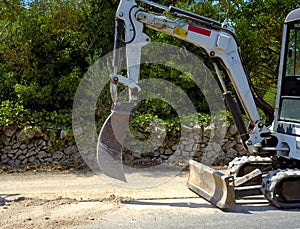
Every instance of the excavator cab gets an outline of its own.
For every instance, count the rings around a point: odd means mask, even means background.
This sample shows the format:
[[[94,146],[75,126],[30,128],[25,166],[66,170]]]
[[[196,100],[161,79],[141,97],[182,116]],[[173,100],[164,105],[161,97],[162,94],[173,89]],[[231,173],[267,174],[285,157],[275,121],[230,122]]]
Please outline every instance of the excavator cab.
[[[288,146],[289,150],[287,151],[277,152],[278,156],[281,156],[299,160],[300,156],[299,144],[300,130],[300,81],[300,9],[295,9],[286,18],[284,25],[282,42],[282,46],[279,70],[277,93],[275,109],[275,118],[273,124],[273,129],[282,145]]]
[[[278,121],[275,121],[275,131],[281,133],[300,136],[299,128],[300,131],[300,61],[300,9],[292,11],[287,17],[284,25],[283,42],[281,58],[279,76],[278,83],[278,88],[276,108],[277,113],[276,115]]]

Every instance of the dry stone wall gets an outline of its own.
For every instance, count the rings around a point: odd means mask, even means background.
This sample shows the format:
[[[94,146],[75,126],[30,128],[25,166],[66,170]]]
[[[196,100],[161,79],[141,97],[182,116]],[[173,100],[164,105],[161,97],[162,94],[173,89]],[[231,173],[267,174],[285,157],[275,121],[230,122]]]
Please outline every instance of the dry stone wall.
[[[183,126],[185,135],[180,139],[179,143],[167,148],[158,147],[157,149],[149,153],[149,152],[143,150],[139,150],[127,153],[124,162],[129,165],[146,166],[150,164],[156,165],[167,161],[171,164],[182,163],[186,163],[188,158],[192,158],[195,160],[208,165],[222,166],[227,164],[236,157],[244,156],[246,154],[240,141],[240,138],[237,132],[235,125],[230,125],[226,130],[224,135],[220,140],[213,137],[214,125],[204,126],[195,125],[197,126],[191,127]]]
[[[65,149],[58,149],[54,145],[49,136],[42,132],[41,128],[37,127],[23,128],[24,129],[13,128],[9,128],[5,129],[0,132],[0,165],[5,165],[17,167],[32,165],[49,165],[54,163],[64,165],[70,168],[77,166],[83,162],[77,149],[76,145],[70,141],[66,140],[67,144],[61,147]],[[63,135],[65,131],[61,131],[61,135]]]
[[[231,124],[228,128],[224,138],[218,141],[211,140],[211,134],[213,126],[198,126],[192,127],[183,127],[188,134],[176,145],[166,148],[159,148],[150,153],[138,151],[124,154],[124,159],[125,163],[130,164],[142,165],[159,164],[165,161],[182,162],[191,157],[198,161],[209,164],[218,165],[225,165],[235,157],[245,155],[242,145],[235,126]],[[16,166],[14,167],[33,165],[50,165],[54,163],[58,163],[66,166],[70,168],[85,165],[83,159],[78,151],[75,143],[71,140],[65,139],[65,132],[61,130],[60,137],[65,143],[63,149],[57,149],[49,137],[42,132],[41,128],[36,127],[22,129],[16,128],[6,128],[0,132],[0,165]]]

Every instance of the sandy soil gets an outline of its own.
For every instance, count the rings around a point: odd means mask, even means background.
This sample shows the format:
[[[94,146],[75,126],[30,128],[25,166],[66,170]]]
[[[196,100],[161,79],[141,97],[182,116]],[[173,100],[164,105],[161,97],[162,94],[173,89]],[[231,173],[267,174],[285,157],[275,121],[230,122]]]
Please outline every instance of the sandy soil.
[[[105,220],[106,216],[116,211],[123,206],[124,201],[177,198],[193,198],[197,196],[186,187],[187,176],[186,172],[161,185],[148,188],[144,188],[134,189],[114,184],[100,176],[89,173],[78,174],[58,173],[29,173],[0,175],[0,179],[2,182],[0,189],[0,210],[1,214],[0,223],[0,228],[6,229],[11,228],[31,228],[47,229],[54,228],[72,228],[91,224],[96,221]]]

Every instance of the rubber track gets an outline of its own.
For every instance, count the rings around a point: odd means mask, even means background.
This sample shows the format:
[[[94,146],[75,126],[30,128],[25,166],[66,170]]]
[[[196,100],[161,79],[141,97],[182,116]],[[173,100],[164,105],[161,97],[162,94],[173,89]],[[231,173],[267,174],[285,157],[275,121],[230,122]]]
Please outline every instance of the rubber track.
[[[244,156],[242,157],[237,157],[232,160],[229,164],[227,170],[228,174],[232,175],[232,176],[236,177],[236,173],[237,175],[239,173],[239,169],[245,164],[248,163],[250,164],[254,162],[255,163],[267,163],[267,162],[271,163],[272,161],[272,159],[268,157],[254,156]]]
[[[284,202],[280,199],[275,196],[277,185],[278,185],[280,181],[289,177],[295,177],[295,176],[300,178],[300,170],[298,169],[287,169],[283,170],[281,169],[277,169],[279,170],[270,171],[267,176],[263,178],[262,183],[261,190],[267,200],[277,207],[282,208],[298,208],[300,207],[300,203],[290,203]],[[300,190],[294,190],[297,192]]]

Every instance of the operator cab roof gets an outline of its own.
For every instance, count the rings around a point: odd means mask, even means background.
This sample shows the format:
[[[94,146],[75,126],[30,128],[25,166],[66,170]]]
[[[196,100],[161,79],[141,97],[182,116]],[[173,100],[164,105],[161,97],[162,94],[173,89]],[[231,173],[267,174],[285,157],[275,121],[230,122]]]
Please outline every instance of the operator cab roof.
[[[285,23],[289,23],[293,22],[300,21],[300,8],[298,9],[296,9],[290,12],[286,18]]]

